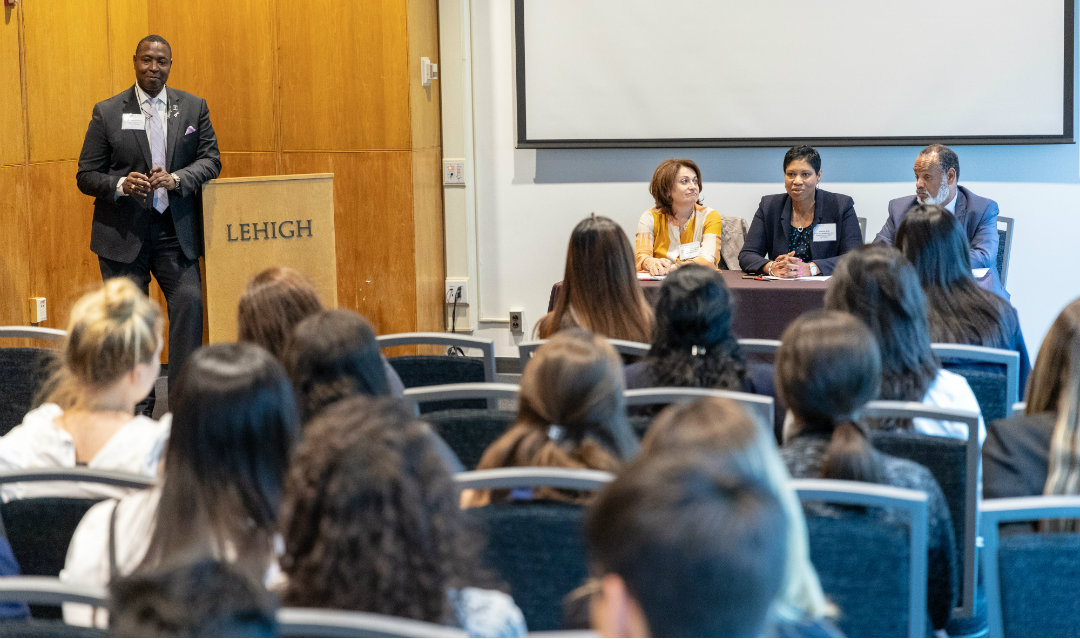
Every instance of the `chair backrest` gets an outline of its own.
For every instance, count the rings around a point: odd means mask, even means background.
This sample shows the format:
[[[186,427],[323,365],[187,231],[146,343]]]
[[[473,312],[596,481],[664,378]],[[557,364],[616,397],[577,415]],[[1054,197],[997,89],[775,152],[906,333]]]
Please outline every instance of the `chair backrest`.
[[[101,499],[92,497],[43,496],[12,500],[0,505],[0,521],[23,573],[29,575],[57,576],[63,568],[69,543],[79,522],[87,510]],[[40,482],[75,482],[134,489],[146,488],[153,485],[153,479],[129,473],[76,468],[58,469],[34,469],[0,472],[0,484]]]
[[[937,448],[923,442],[921,438],[892,441],[892,454],[908,458],[927,467],[937,480],[950,507],[959,554],[963,558],[962,585],[962,598],[958,616],[971,617],[974,613],[975,586],[977,577],[977,564],[976,543],[978,528],[978,472],[980,460],[978,433],[979,414],[972,411],[931,407],[917,402],[905,402],[886,400],[877,400],[867,403],[861,416],[868,419],[885,418],[925,418],[966,424],[968,431],[967,441],[955,440],[963,445],[962,469],[947,469],[940,460],[958,453],[950,442],[943,442]],[[963,504],[960,517],[955,513],[961,499]],[[915,457],[922,453],[933,454],[934,458]],[[961,482],[957,476],[960,472],[964,476]],[[876,444],[880,435],[874,435]]]
[[[999,215],[997,219],[997,230],[999,239],[996,263],[998,273],[1002,286],[1005,286],[1007,280],[1013,235],[1014,222],[1013,218]]]
[[[398,374],[406,388],[457,383],[494,382],[496,378],[496,368],[493,341],[450,333],[416,332],[383,335],[375,337],[380,349],[396,346],[436,345],[480,350],[480,357],[440,355],[410,355],[390,357],[388,361]],[[450,408],[482,408],[484,403],[452,402],[426,408],[430,410]]]
[[[627,407],[667,404],[680,401],[692,401],[705,397],[719,397],[734,400],[751,414],[761,420],[764,426],[771,428],[774,422],[774,401],[772,397],[737,391],[684,387],[658,387],[627,390],[623,393]]]
[[[1080,586],[1080,572],[1077,568],[1077,559],[1080,555],[1080,534],[1031,532],[999,535],[999,526],[1004,523],[1063,518],[1080,519],[1080,496],[1037,496],[986,500],[982,503],[983,566],[989,625],[988,637],[1041,636],[1080,636],[1080,608],[1075,604],[1076,593]]]
[[[512,402],[511,408],[516,409],[520,386],[516,384],[492,382],[473,382],[469,383],[450,383],[406,388],[402,398],[417,416],[439,410],[448,410],[444,407],[448,405],[453,409],[459,406],[458,401],[468,402],[466,408],[488,408],[495,409],[499,400]]]
[[[867,218],[862,216],[856,216],[859,224],[862,240],[864,244],[866,241],[866,234]]]
[[[59,617],[59,605],[66,603],[85,604],[105,609],[107,602],[107,596],[104,588],[99,586],[61,582],[57,577],[23,576],[0,576],[0,601],[8,602],[8,605],[29,604],[32,611],[44,609],[56,612],[52,618],[33,617],[18,619],[0,619],[0,636],[51,637],[106,637],[104,630],[67,625]]]
[[[278,610],[276,617],[280,637],[468,637],[467,633],[462,629],[399,617],[365,612],[312,608],[284,607]]]
[[[0,326],[0,338],[22,338],[47,341],[55,343],[59,345],[66,339],[67,335],[65,330],[42,327],[28,326]]]
[[[11,429],[20,424],[24,416],[33,406],[33,400],[59,362],[58,352],[49,349],[33,347],[0,348],[0,436],[7,434]]]
[[[748,230],[746,219],[739,216],[721,216],[720,258],[718,264],[721,269],[735,270],[740,269],[738,258],[739,254],[742,250]]]
[[[474,470],[486,450],[513,425],[517,412],[497,409],[449,409],[422,414],[424,421],[428,422],[455,455],[463,470]]]
[[[1014,415],[1017,415],[1025,413],[1027,404],[1026,401],[1021,401],[1013,404],[1012,409]]]
[[[827,596],[839,606],[842,613],[837,625],[848,636],[927,636],[927,614],[928,498],[924,492],[860,482],[819,479],[795,479],[790,484],[806,508],[809,501],[863,507],[858,509],[844,508],[830,514],[822,514],[808,508],[807,517],[811,558]],[[902,513],[910,526],[904,530],[878,512],[866,512],[867,507]]]
[[[562,628],[562,603],[565,596],[581,584],[587,576],[587,564],[582,532],[584,509],[581,505],[549,501],[512,501],[467,510],[486,532],[486,561],[510,587],[515,601],[524,613],[527,627],[535,632]],[[610,473],[552,468],[508,468],[504,469],[466,472],[454,476],[460,488],[487,489],[508,489],[547,486],[575,490],[601,490],[613,477]]]
[[[650,344],[634,341],[609,338],[608,341],[620,355],[640,358],[645,356],[651,347]],[[520,368],[523,370],[537,349],[547,341],[545,338],[540,340],[525,341],[518,344]]]
[[[989,421],[1011,416],[1013,412],[1013,406],[1019,399],[1019,352],[1010,350],[959,344],[935,343],[930,347],[946,369],[965,377],[977,398],[984,420]]]
[[[741,354],[761,354],[774,355],[779,347],[781,342],[776,339],[750,338],[740,338],[737,340]]]

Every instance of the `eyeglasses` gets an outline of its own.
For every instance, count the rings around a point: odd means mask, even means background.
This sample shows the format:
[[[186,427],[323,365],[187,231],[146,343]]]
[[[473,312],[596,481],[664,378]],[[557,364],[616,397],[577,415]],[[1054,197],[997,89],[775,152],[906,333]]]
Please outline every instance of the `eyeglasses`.
[[[700,186],[699,180],[695,177],[693,178],[687,177],[683,177],[678,180],[678,184],[682,186],[687,186],[691,184],[696,186]]]

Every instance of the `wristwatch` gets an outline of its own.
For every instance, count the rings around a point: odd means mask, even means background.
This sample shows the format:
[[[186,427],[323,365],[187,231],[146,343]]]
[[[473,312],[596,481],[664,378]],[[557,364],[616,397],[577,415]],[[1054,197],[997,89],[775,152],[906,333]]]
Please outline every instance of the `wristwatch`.
[[[810,267],[810,274],[811,276],[815,276],[820,275],[821,272],[817,265],[811,262]]]
[[[171,175],[175,183],[175,189],[179,189],[180,187],[180,178],[178,174],[176,173],[172,173]]]

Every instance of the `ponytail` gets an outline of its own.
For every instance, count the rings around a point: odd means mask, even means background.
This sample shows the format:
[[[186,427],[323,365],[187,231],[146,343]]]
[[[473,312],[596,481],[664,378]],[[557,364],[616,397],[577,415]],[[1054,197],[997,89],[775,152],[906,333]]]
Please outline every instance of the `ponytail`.
[[[875,483],[880,483],[880,464],[875,451],[868,440],[866,432],[858,422],[848,418],[835,423],[830,441],[825,453],[821,477],[828,479],[837,479]]]

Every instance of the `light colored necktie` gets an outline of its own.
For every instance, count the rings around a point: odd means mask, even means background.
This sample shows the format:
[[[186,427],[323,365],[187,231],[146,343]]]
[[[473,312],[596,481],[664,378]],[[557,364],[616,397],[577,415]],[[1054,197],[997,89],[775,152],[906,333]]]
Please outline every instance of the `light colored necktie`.
[[[160,166],[165,169],[166,157],[166,152],[164,128],[155,104],[161,101],[157,98],[148,98],[147,102],[149,107],[149,136],[152,160],[153,166]],[[154,190],[153,199],[153,208],[162,214],[167,208],[169,201],[167,191],[163,186]]]

